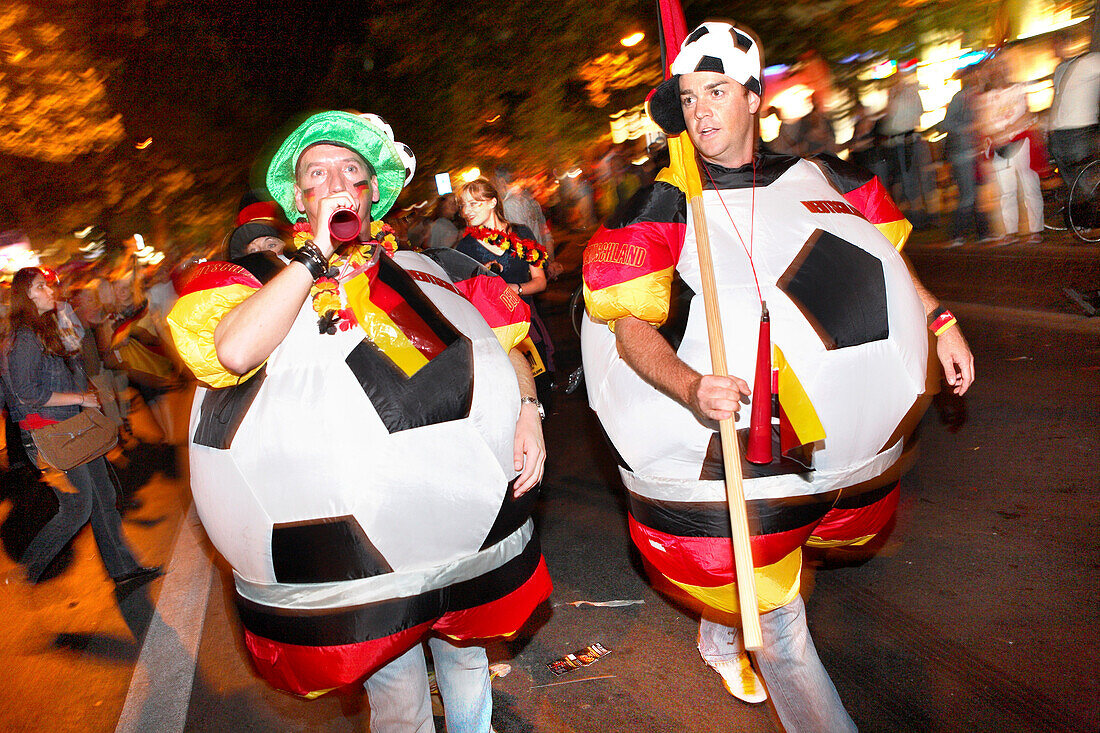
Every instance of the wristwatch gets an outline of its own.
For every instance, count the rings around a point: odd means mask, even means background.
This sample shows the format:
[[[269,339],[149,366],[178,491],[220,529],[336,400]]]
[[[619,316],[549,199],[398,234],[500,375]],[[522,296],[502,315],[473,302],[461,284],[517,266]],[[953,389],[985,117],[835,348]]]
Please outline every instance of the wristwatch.
[[[523,396],[521,399],[521,406],[525,404],[534,404],[541,419],[545,419],[545,409],[535,396]]]

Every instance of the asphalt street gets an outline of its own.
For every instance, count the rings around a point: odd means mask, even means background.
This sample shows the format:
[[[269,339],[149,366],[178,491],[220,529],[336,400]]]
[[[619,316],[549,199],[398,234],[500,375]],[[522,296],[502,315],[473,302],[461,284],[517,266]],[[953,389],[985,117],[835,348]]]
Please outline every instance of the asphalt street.
[[[944,247],[935,235],[916,236],[907,251],[924,282],[953,306],[977,356],[978,380],[964,401],[940,394],[920,426],[920,456],[906,478],[896,524],[873,548],[809,555],[802,585],[819,654],[862,731],[1100,731],[1098,623],[1100,399],[1100,319],[1087,319],[1061,293],[1061,287],[1100,285],[1100,252],[1057,235],[1035,248]],[[363,695],[352,690],[305,702],[271,690],[251,671],[231,604],[229,571],[210,549],[190,509],[183,447],[161,444],[147,412],[134,417],[142,444],[115,456],[122,482],[141,506],[126,511],[124,528],[145,562],[165,564],[167,576],[121,600],[112,591],[87,529],[52,568],[51,579],[32,589],[16,582],[0,585],[0,653],[6,672],[0,699],[0,729],[14,731],[366,731],[369,713]],[[749,706],[730,697],[695,652],[695,618],[648,583],[626,533],[626,513],[617,473],[581,390],[555,393],[545,425],[549,456],[537,521],[556,591],[516,639],[490,645],[491,662],[510,664],[510,673],[494,680],[494,727],[501,733],[575,731],[778,731],[767,705]],[[7,475],[0,504],[0,573],[7,573],[33,533],[50,515],[49,491]],[[568,319],[568,300],[577,282],[581,237],[573,236],[560,256],[570,271],[544,297],[544,312],[556,338],[559,387],[579,362],[579,348]],[[555,679],[545,663],[596,641],[612,652],[591,665]],[[188,395],[179,394],[174,408],[183,415]]]

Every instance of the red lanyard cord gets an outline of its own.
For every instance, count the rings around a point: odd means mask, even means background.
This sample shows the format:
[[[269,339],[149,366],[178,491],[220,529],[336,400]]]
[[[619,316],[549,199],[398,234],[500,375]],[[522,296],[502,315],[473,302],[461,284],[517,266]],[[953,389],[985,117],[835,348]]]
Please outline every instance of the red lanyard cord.
[[[755,205],[756,170],[754,155],[752,163],[753,169],[753,180],[750,203],[750,240],[747,248],[737,227],[705,162],[701,165],[728,217],[748,258],[753,275],[759,299],[763,307],[763,298],[753,259],[754,219]]]

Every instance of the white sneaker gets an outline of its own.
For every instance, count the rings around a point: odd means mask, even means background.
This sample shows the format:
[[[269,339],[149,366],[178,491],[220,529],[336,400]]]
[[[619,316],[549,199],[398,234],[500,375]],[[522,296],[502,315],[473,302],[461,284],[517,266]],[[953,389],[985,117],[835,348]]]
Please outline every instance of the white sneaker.
[[[721,675],[724,685],[729,693],[746,703],[755,704],[761,703],[767,700],[767,693],[763,682],[752,667],[751,660],[747,652],[742,652],[736,660],[712,663],[708,662],[711,667]]]

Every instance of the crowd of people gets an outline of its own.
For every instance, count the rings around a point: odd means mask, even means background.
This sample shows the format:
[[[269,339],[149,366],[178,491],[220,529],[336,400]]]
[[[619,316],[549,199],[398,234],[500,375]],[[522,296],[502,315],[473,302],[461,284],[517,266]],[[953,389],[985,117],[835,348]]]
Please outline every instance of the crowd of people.
[[[917,230],[935,226],[934,211],[947,212],[947,202],[953,201],[949,220],[944,222],[950,247],[974,241],[998,246],[1019,242],[1032,246],[1044,240],[1044,203],[1041,180],[1051,176],[1053,163],[1061,180],[1061,201],[1085,162],[1096,157],[1100,149],[1098,121],[1100,101],[1100,52],[1070,53],[1073,37],[1065,30],[1053,35],[1053,51],[1059,63],[1052,77],[1053,101],[1044,121],[1029,111],[1025,83],[1014,82],[1007,58],[996,55],[976,65],[961,67],[955,76],[961,87],[948,104],[943,121],[922,133],[919,122],[926,111],[920,96],[915,63],[903,64],[890,79],[885,108],[873,113],[855,99],[850,112],[852,136],[845,144],[837,141],[833,126],[823,108],[819,91],[813,94],[811,112],[799,119],[781,121],[777,137],[767,144],[772,151],[802,156],[847,151],[849,159],[874,172],[892,191]],[[954,191],[937,174],[934,159],[949,169]],[[991,206],[983,207],[979,195],[982,185],[989,186]],[[942,146],[929,144],[931,134],[943,138]],[[1021,198],[1026,217],[1022,222],[1019,215]]]
[[[16,477],[44,480],[58,500],[58,511],[36,534],[23,553],[22,562],[10,577],[34,584],[41,579],[54,559],[84,525],[90,524],[106,570],[120,592],[126,592],[160,575],[160,568],[141,566],[123,536],[120,511],[138,506],[134,497],[125,495],[105,449],[74,465],[61,464],[41,446],[44,433],[89,409],[98,409],[126,448],[136,446],[129,413],[141,402],[150,410],[163,442],[172,440],[184,431],[166,402],[166,395],[183,387],[185,379],[167,338],[165,315],[175,298],[167,267],[153,276],[148,287],[143,286],[142,271],[132,259],[115,268],[87,268],[63,281],[49,268],[27,267],[15,272],[3,306],[0,370],[0,394],[3,398],[6,424],[7,482]]]

